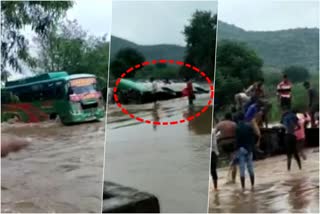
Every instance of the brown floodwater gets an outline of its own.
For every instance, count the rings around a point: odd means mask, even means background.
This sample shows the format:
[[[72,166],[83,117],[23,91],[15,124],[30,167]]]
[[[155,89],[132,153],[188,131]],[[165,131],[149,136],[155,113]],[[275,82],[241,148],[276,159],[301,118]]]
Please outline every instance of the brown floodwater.
[[[9,154],[9,156],[1,159],[1,212],[22,212],[35,213],[39,212],[43,213],[52,212],[70,212],[74,213],[79,212],[101,212],[102,187],[102,183],[104,156],[104,142],[105,138],[104,127],[104,122],[88,123],[70,126],[64,126],[59,123],[53,122],[45,122],[34,124],[2,124],[2,135],[12,135],[29,138],[32,142],[26,149],[16,153]]]
[[[212,108],[209,108],[204,114],[188,123],[170,126],[158,126],[154,127],[149,124],[143,124],[133,120],[123,113],[114,105],[110,105],[108,109],[108,114],[105,180],[112,181],[119,184],[135,188],[141,191],[145,191],[157,196],[160,202],[160,208],[161,212],[194,212],[203,213],[207,212],[208,177],[210,150],[212,115]],[[194,114],[206,105],[210,95],[198,95],[193,108],[189,108],[187,99],[183,98],[160,102],[155,107],[153,104],[135,105],[126,105],[127,110],[145,119],[165,121],[179,120],[187,116]]]
[[[283,155],[262,160],[254,163],[255,168],[256,182],[255,189],[252,191],[250,187],[250,182],[248,178],[246,180],[247,189],[243,193],[240,187],[240,182],[238,176],[235,184],[230,184],[227,169],[225,168],[218,169],[219,185],[219,191],[215,192],[212,189],[212,181],[210,178],[209,205],[209,212],[212,213],[295,213],[319,213],[319,148],[306,150],[307,160],[302,162],[303,169],[300,171],[293,159],[291,172],[287,172],[286,167],[286,156]]]

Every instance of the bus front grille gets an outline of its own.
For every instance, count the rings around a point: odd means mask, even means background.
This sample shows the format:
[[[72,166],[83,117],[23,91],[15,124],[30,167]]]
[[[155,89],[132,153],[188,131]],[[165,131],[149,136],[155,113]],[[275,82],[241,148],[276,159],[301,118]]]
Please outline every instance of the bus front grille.
[[[98,103],[96,101],[95,103],[85,104],[81,104],[82,109],[85,110],[89,109],[96,108],[98,107]]]

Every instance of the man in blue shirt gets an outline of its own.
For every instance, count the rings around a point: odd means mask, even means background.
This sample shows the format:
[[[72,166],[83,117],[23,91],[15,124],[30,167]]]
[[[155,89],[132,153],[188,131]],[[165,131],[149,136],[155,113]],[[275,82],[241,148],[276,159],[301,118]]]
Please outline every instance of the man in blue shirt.
[[[261,123],[263,116],[263,104],[261,100],[256,100],[256,102],[250,105],[245,113],[244,118],[245,121],[251,124],[252,127],[255,133],[255,136],[257,139],[256,151],[260,153],[263,153],[263,151],[259,149],[260,145],[261,134],[260,130],[259,123]]]
[[[249,174],[252,188],[254,187],[254,183],[255,177],[254,178],[253,159],[253,153],[255,142],[255,135],[254,131],[252,127],[249,123],[244,120],[245,119],[243,114],[239,114],[238,119],[239,121],[236,128],[236,140],[237,156],[239,161],[240,169],[240,178],[241,184],[243,191],[245,188],[245,166],[246,166]]]

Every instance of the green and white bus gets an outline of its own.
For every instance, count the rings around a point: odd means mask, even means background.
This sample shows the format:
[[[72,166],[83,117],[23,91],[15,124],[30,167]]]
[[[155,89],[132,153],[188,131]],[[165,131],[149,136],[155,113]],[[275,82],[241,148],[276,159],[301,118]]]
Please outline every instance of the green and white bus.
[[[38,122],[57,118],[58,116],[63,124],[68,124],[88,121],[99,120],[105,116],[105,108],[103,98],[101,92],[96,87],[97,80],[95,76],[90,74],[76,74],[70,75],[66,72],[52,72],[14,81],[6,82],[5,87],[1,89],[1,120],[6,121],[13,118],[23,122]]]

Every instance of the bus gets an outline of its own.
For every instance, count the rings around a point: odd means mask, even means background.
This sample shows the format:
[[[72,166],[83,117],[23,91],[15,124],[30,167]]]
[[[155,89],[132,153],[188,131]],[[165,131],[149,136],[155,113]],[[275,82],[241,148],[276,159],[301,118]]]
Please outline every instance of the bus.
[[[63,72],[50,72],[19,80],[6,82],[5,87],[1,89],[1,121],[7,121],[11,119],[15,119],[19,121],[30,123],[39,122],[47,120],[59,118],[62,123],[66,125],[73,123],[77,123],[81,122],[99,120],[105,116],[105,109],[103,96],[96,86],[97,81],[95,75],[87,74],[74,74],[70,75],[66,72],[62,71]]]

